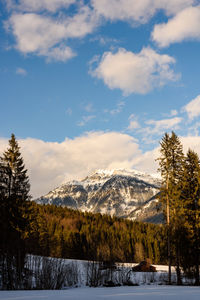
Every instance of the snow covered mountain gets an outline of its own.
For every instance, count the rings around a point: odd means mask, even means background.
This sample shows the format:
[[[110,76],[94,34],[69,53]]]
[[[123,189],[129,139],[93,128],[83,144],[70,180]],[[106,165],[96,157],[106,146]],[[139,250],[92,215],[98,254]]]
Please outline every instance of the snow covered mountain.
[[[75,209],[97,213],[109,214],[125,218],[129,218],[133,220],[141,220],[158,223],[162,221],[162,215],[160,211],[157,197],[159,192],[160,183],[159,179],[150,175],[134,170],[124,170],[121,169],[117,170],[99,170],[86,177],[86,178],[80,181],[71,181],[64,184],[36,200],[37,203],[44,204],[52,204],[64,206]]]

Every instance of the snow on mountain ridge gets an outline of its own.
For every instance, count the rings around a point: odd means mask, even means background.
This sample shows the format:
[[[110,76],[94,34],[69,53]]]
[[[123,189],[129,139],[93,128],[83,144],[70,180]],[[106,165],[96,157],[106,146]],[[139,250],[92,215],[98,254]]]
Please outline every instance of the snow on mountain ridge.
[[[133,169],[99,169],[90,173],[88,176],[81,180],[72,180],[64,183],[60,186],[54,189],[54,190],[58,191],[62,189],[67,185],[79,185],[84,187],[88,185],[89,184],[95,184],[99,183],[100,185],[104,183],[109,177],[118,175],[121,176],[125,176],[136,177],[141,180],[154,184],[157,182],[155,181],[160,181],[160,178],[158,174],[148,174],[144,172]]]
[[[109,170],[105,169],[99,169],[92,173],[80,182],[84,183],[86,180],[95,182],[95,177],[97,181],[97,176],[99,176],[98,181],[105,181],[108,177],[115,176],[128,176],[137,178],[140,180],[150,183],[155,184],[155,183],[160,181],[160,178],[158,174],[148,174],[144,172],[133,169],[113,169]]]
[[[134,169],[124,169],[120,168],[122,169],[99,169],[92,173],[91,175],[95,174],[104,175],[112,176],[113,175],[120,175],[133,176],[137,175],[138,176],[147,176],[149,175],[144,172],[139,171]]]
[[[148,216],[149,215],[157,215],[155,198],[159,191],[160,181],[156,178],[143,172],[133,170],[113,169],[111,170],[97,170],[82,180],[78,181],[74,180],[63,184],[46,195],[36,200],[36,202],[43,204],[47,204],[49,203],[57,205],[66,206],[74,209],[78,209],[85,211],[104,213],[132,219],[140,219],[142,215]]]

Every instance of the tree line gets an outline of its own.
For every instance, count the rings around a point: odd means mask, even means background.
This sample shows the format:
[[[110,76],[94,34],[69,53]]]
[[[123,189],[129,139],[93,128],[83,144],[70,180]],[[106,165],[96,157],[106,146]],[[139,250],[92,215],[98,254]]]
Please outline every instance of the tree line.
[[[138,262],[148,257],[154,263],[167,263],[165,250],[166,236],[164,225],[157,225],[148,223],[136,222],[106,215],[96,214],[85,212],[76,211],[65,207],[59,207],[52,205],[39,205],[32,202],[31,207],[35,215],[31,222],[31,231],[27,233],[25,241],[29,253],[46,256],[90,260],[94,260],[118,262]]]

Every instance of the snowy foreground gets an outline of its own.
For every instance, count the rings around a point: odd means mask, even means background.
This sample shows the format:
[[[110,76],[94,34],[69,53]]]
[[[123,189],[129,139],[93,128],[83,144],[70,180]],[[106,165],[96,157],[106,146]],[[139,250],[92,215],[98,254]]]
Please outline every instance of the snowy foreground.
[[[52,291],[47,290],[37,291],[0,291],[0,300],[37,300],[41,299],[56,300],[66,299],[67,300],[89,300],[106,299],[129,300],[154,300],[158,299],[165,300],[195,300],[200,299],[200,287],[195,287],[159,286],[137,286],[133,287],[125,287],[103,288],[76,288],[64,290]]]

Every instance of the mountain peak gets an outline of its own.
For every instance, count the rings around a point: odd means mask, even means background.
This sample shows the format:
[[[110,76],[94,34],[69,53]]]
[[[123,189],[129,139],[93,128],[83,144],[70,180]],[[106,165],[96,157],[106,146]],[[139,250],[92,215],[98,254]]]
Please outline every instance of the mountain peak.
[[[115,215],[121,217],[140,220],[144,216],[149,219],[157,214],[156,207],[158,201],[156,195],[159,191],[160,181],[149,174],[135,170],[115,169],[106,170],[100,169],[93,172],[81,181],[71,181],[64,184],[40,198],[36,200],[38,203],[45,204],[52,204],[70,207],[70,208],[84,210],[82,211],[99,212],[105,214]]]
[[[109,178],[109,177],[118,176],[133,177],[146,182],[153,184],[159,184],[160,186],[160,176],[157,174],[148,174],[144,172],[136,170],[137,169],[126,169],[120,168],[122,169],[99,169],[93,172],[88,176],[84,179],[81,181],[83,182],[86,180],[93,180],[97,179],[101,180]]]
[[[117,175],[134,176],[135,175],[146,175],[144,174],[146,173],[142,172],[132,169],[125,169],[119,168],[121,169],[100,169],[96,170],[93,174],[108,175],[108,176]]]

